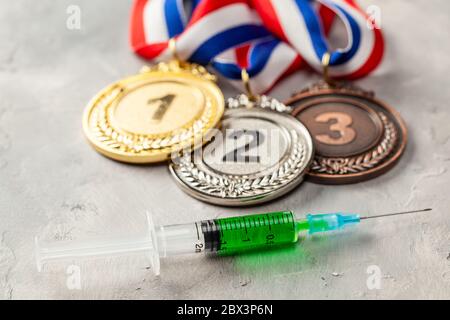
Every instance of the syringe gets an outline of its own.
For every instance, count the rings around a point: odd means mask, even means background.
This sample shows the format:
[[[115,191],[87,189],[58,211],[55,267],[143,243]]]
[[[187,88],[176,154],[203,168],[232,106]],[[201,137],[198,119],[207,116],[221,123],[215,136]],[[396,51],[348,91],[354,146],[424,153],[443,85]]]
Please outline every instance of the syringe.
[[[207,220],[186,224],[180,224],[155,227],[150,214],[147,214],[148,226],[146,235],[140,238],[121,240],[100,240],[83,243],[70,242],[56,242],[52,245],[42,246],[36,238],[36,258],[38,270],[41,271],[43,264],[50,260],[68,259],[106,255],[114,255],[135,252],[142,252],[148,254],[154,273],[159,276],[160,270],[160,258],[182,254],[201,253],[215,254],[219,256],[237,254],[256,249],[268,249],[297,242],[300,233],[305,232],[311,234],[339,230],[358,223],[362,220],[427,211],[432,209],[417,210],[370,216],[362,216],[355,214],[334,213],[330,214],[309,214],[304,218],[296,218],[292,211],[285,211]]]

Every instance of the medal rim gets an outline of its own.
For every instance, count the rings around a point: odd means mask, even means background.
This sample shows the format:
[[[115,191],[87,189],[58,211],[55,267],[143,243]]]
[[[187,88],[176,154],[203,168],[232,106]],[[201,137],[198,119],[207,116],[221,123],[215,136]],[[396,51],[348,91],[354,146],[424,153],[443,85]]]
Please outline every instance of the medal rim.
[[[293,179],[281,187],[257,195],[230,197],[222,197],[214,195],[211,195],[200,190],[189,187],[177,173],[176,164],[171,161],[169,165],[169,171],[183,191],[194,198],[207,203],[219,206],[228,206],[233,207],[258,205],[275,199],[284,196],[300,184],[304,180],[305,174],[314,159],[314,153],[315,151],[313,141],[310,133],[306,126],[299,122],[302,131],[304,135],[305,147],[305,159],[301,173],[299,174]],[[269,114],[273,112],[285,118],[289,121],[298,121],[287,112],[279,112],[261,108],[256,112]],[[237,111],[255,110],[257,107],[248,108],[244,107],[237,108],[227,108],[223,117],[226,117],[228,111],[233,113]],[[229,174],[223,174],[220,176],[234,176]]]
[[[322,88],[306,91],[302,91],[294,95],[283,103],[293,108],[291,113],[299,122],[300,120],[293,114],[299,114],[295,111],[300,108],[293,105],[303,99],[325,95],[333,94],[345,96],[354,96],[358,98],[365,99],[381,107],[385,113],[390,114],[395,121],[395,125],[401,133],[401,140],[397,143],[397,147],[392,155],[388,156],[388,159],[379,165],[363,172],[344,174],[340,175],[336,174],[314,173],[309,170],[306,174],[308,180],[314,183],[334,185],[351,184],[366,181],[377,177],[387,172],[395,166],[403,155],[409,141],[408,134],[408,130],[405,122],[398,111],[385,102],[378,99],[371,93],[358,88],[344,87],[339,87],[335,88]],[[324,157],[325,158],[334,158],[332,157]]]
[[[220,120],[225,110],[225,103],[223,93],[217,85],[212,79],[202,75],[201,72],[194,74],[188,69],[171,70],[167,64],[161,64],[156,66],[162,69],[156,69],[148,68],[137,74],[128,76],[109,84],[92,97],[83,111],[82,124],[83,132],[89,143],[97,152],[111,159],[125,163],[140,164],[148,164],[167,161],[172,153],[190,146],[200,146],[208,141],[209,130],[220,126]],[[212,97],[216,100],[216,108],[215,112],[208,121],[212,124],[205,128],[199,133],[194,133],[192,137],[186,140],[178,142],[176,149],[171,146],[159,149],[152,149],[144,154],[140,153],[133,153],[114,149],[107,146],[96,138],[90,127],[90,119],[93,111],[97,107],[102,96],[106,95],[113,90],[117,85],[143,81],[144,83],[146,79],[159,78],[163,81],[175,77],[185,79],[187,84],[192,85],[189,79],[194,79],[203,83],[199,88],[203,92],[210,92]],[[152,134],[155,136],[175,132],[175,130],[166,133]],[[117,97],[109,103],[112,105],[117,103]],[[118,129],[122,131],[127,131],[120,128]],[[191,64],[194,68],[196,65]],[[167,136],[160,136],[163,138]],[[179,128],[183,128],[188,125]]]

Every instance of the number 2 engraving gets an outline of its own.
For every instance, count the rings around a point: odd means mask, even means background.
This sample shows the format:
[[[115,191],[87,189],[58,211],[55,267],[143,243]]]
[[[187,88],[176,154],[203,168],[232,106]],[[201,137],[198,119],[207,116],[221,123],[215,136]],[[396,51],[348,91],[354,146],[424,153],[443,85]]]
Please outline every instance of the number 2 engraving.
[[[176,96],[173,94],[169,94],[162,97],[148,100],[147,104],[149,105],[154,103],[158,103],[159,101],[159,106],[152,116],[152,120],[156,120],[158,121],[162,120],[162,119],[169,108],[173,101]]]
[[[354,129],[349,126],[353,123],[352,117],[345,113],[339,112],[327,112],[316,116],[315,121],[322,123],[326,123],[331,120],[336,120],[336,123],[330,125],[329,130],[339,132],[340,136],[339,138],[334,138],[327,134],[316,135],[315,138],[320,142],[331,145],[341,145],[349,143],[353,141],[356,137],[356,133]]]
[[[223,162],[243,162],[248,163],[253,162],[260,163],[260,155],[255,156],[251,156],[247,154],[251,149],[256,148],[263,143],[265,139],[264,135],[260,132],[256,130],[243,130],[238,130],[234,132],[228,137],[236,140],[243,136],[251,137],[251,140],[243,146],[235,148],[234,150],[224,155],[222,159]]]

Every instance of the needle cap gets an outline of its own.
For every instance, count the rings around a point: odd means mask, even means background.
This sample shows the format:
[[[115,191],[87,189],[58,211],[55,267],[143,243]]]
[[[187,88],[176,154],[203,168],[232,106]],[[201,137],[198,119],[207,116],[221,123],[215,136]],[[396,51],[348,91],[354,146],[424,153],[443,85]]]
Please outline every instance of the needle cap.
[[[347,226],[353,224],[359,223],[360,219],[359,215],[352,214],[348,215],[345,215],[337,213],[331,214],[308,214],[307,218],[309,225],[309,234],[317,233],[320,232],[324,232],[342,229]]]

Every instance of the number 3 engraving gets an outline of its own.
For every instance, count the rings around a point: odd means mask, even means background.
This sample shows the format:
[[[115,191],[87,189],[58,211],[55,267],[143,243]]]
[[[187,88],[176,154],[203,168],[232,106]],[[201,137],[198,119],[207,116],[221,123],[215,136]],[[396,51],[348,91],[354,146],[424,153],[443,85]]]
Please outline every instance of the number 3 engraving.
[[[320,142],[331,145],[341,145],[349,143],[353,141],[356,137],[356,133],[354,129],[350,127],[353,121],[352,117],[347,114],[340,112],[329,112],[318,115],[314,120],[321,123],[326,123],[331,120],[336,120],[337,122],[329,126],[329,130],[339,132],[340,136],[339,138],[334,138],[327,134],[316,135],[315,138]]]

